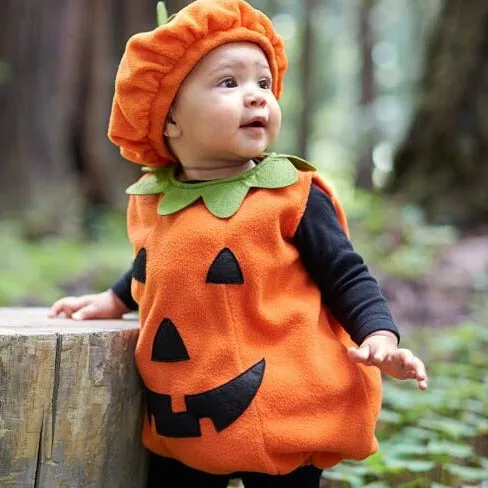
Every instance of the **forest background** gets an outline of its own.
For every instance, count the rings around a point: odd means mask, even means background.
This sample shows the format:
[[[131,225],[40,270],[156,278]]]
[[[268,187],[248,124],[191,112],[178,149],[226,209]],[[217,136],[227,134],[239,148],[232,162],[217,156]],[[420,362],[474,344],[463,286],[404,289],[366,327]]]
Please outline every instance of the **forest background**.
[[[290,64],[282,104],[284,123],[275,151],[303,156],[315,164],[331,183],[348,212],[354,245],[364,256],[390,304],[404,335],[402,343],[415,349],[427,363],[431,378],[429,392],[417,392],[414,385],[387,380],[380,428],[381,452],[362,464],[348,463],[324,474],[324,486],[365,487],[397,487],[488,486],[488,190],[488,4],[487,0],[250,0],[270,16],[287,44]],[[48,306],[58,297],[104,290],[130,266],[132,252],[125,236],[125,188],[139,176],[141,168],[122,159],[106,136],[115,72],[129,35],[156,27],[156,0],[3,0],[0,24],[0,306]],[[189,1],[169,0],[165,3],[172,14]]]

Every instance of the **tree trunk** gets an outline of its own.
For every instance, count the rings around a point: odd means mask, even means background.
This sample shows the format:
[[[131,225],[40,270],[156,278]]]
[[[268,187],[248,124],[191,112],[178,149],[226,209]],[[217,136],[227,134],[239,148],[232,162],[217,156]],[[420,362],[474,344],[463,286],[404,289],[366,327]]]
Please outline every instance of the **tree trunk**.
[[[314,12],[317,4],[317,0],[305,0],[304,5],[304,12],[305,20],[302,49],[301,66],[301,82],[302,104],[302,109],[299,122],[299,153],[303,158],[308,158],[308,149],[310,137],[310,133],[313,102],[313,82],[314,78],[313,67],[314,26],[313,27]]]
[[[485,188],[488,177],[488,1],[476,0],[467,3],[460,0],[446,0],[444,9],[428,49],[423,86],[423,93],[409,131],[395,158],[394,173],[387,190],[406,200],[422,206],[430,222],[455,224],[465,229],[474,229],[487,224],[488,218],[488,193]]]
[[[373,34],[370,19],[371,10],[375,0],[362,0],[359,9],[359,43],[361,55],[361,72],[360,76],[361,98],[361,104],[363,119],[371,119],[372,115],[372,109],[375,97],[374,67],[372,58],[373,38]],[[373,171],[373,164],[372,155],[375,142],[375,130],[373,124],[368,123],[362,124],[361,133],[361,151],[358,162],[356,177],[356,186],[370,191],[373,187],[372,175]]]
[[[0,40],[0,56],[10,67],[11,76],[0,88],[0,164],[3,172],[0,181],[0,211],[2,216],[22,217],[31,235],[71,232],[77,228],[86,208],[101,205],[122,209],[126,203],[124,189],[134,178],[138,166],[121,159],[117,148],[108,141],[107,130],[113,92],[113,79],[125,42],[131,33],[155,27],[156,5],[148,0],[134,3],[124,0],[47,0],[40,2],[25,0],[6,0],[2,6],[2,30]]]
[[[36,210],[37,218],[47,224],[53,216],[52,225],[64,228],[67,222],[61,216],[76,215],[79,207],[79,192],[71,170],[64,163],[67,159],[66,148],[62,139],[63,113],[57,98],[59,90],[58,76],[62,47],[58,34],[61,28],[63,7],[61,0],[47,0],[43,2],[32,2],[28,0],[8,0],[2,6],[2,16],[5,21],[5,28],[2,32],[1,49],[3,59],[9,65],[11,74],[8,82],[0,86],[0,160],[2,175],[0,182],[0,208],[3,215],[12,210]],[[45,215],[48,209],[56,208],[61,215]]]
[[[140,432],[143,413],[141,407],[142,385],[134,363],[134,349],[138,334],[138,319],[75,322],[67,319],[47,319],[45,309],[18,309],[0,308],[0,487],[51,488],[66,487],[129,488],[144,486],[147,466],[146,452],[141,443]]]
[[[176,13],[191,2],[191,0],[168,0],[164,3],[166,4],[169,15]]]

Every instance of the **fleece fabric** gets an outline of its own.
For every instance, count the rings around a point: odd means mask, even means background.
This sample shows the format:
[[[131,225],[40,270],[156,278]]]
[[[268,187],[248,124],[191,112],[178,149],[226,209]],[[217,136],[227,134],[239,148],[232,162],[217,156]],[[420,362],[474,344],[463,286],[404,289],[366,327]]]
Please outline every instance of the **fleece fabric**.
[[[158,216],[158,207],[166,195],[131,195],[128,210],[128,230],[135,254],[132,294],[139,307],[141,329],[136,351],[136,361],[147,392],[147,406],[142,435],[144,445],[156,454],[177,459],[194,468],[216,474],[250,471],[285,475],[301,466],[312,464],[319,468],[331,467],[344,459],[364,459],[378,449],[375,431],[381,403],[381,377],[378,369],[355,364],[347,356],[346,348],[354,342],[322,303],[320,291],[305,269],[292,239],[302,217],[313,182],[330,196],[343,227],[347,233],[346,217],[340,204],[326,182],[311,171],[297,170],[297,180],[282,188],[251,188],[237,211],[231,217],[221,218],[211,213],[201,198],[175,213]]]

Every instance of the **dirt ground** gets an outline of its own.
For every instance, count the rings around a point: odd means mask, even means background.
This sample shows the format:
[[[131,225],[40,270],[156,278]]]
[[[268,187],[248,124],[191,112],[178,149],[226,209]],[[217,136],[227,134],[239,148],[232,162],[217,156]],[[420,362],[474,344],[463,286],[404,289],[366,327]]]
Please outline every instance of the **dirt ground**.
[[[488,310],[488,235],[465,237],[443,249],[438,256],[432,269],[426,270],[425,274],[416,280],[398,279],[388,276],[377,275],[382,290],[389,303],[395,319],[400,326],[419,326],[430,327],[456,325],[472,318],[479,317],[480,309]]]

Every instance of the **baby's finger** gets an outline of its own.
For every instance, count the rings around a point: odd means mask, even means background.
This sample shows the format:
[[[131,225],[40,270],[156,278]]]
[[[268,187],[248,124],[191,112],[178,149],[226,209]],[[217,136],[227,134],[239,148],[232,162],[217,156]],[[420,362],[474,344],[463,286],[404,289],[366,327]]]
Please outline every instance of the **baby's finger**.
[[[370,355],[370,348],[368,345],[364,345],[358,348],[354,347],[352,347],[348,348],[348,354],[350,358],[357,362],[368,364],[371,362],[369,361]]]
[[[67,317],[71,317],[71,314],[76,310],[74,306],[76,298],[74,297],[64,297],[54,303],[48,313],[48,317],[56,317],[62,313],[66,315]]]
[[[371,351],[370,358],[370,362],[375,365],[379,365],[383,363],[387,357],[387,353],[386,352],[381,350],[376,350],[378,351]]]
[[[79,297],[69,296],[61,299],[54,303],[48,315],[50,317],[54,317],[62,313],[71,319],[73,314],[91,302],[91,296],[89,295]]]
[[[413,354],[409,349],[397,349],[390,354],[390,359],[399,366],[405,371],[414,367],[413,360],[415,356]]]
[[[53,304],[49,310],[47,315],[48,315],[49,318],[53,318],[57,316],[60,312],[61,310],[60,305],[56,304]]]
[[[412,361],[412,365],[410,368],[414,375],[415,379],[420,380],[426,380],[427,376],[425,366],[423,362],[418,358],[414,357]]]
[[[422,380],[418,381],[418,388],[421,390],[426,390],[428,388],[428,384],[427,380]]]
[[[88,320],[94,318],[97,314],[98,308],[95,304],[91,303],[87,305],[79,309],[79,310],[72,314],[71,318],[75,320]]]
[[[424,363],[418,358],[414,357],[412,361],[412,366],[408,370],[407,374],[407,378],[413,379],[417,380],[419,389],[426,390],[428,386],[428,380],[426,371]]]

